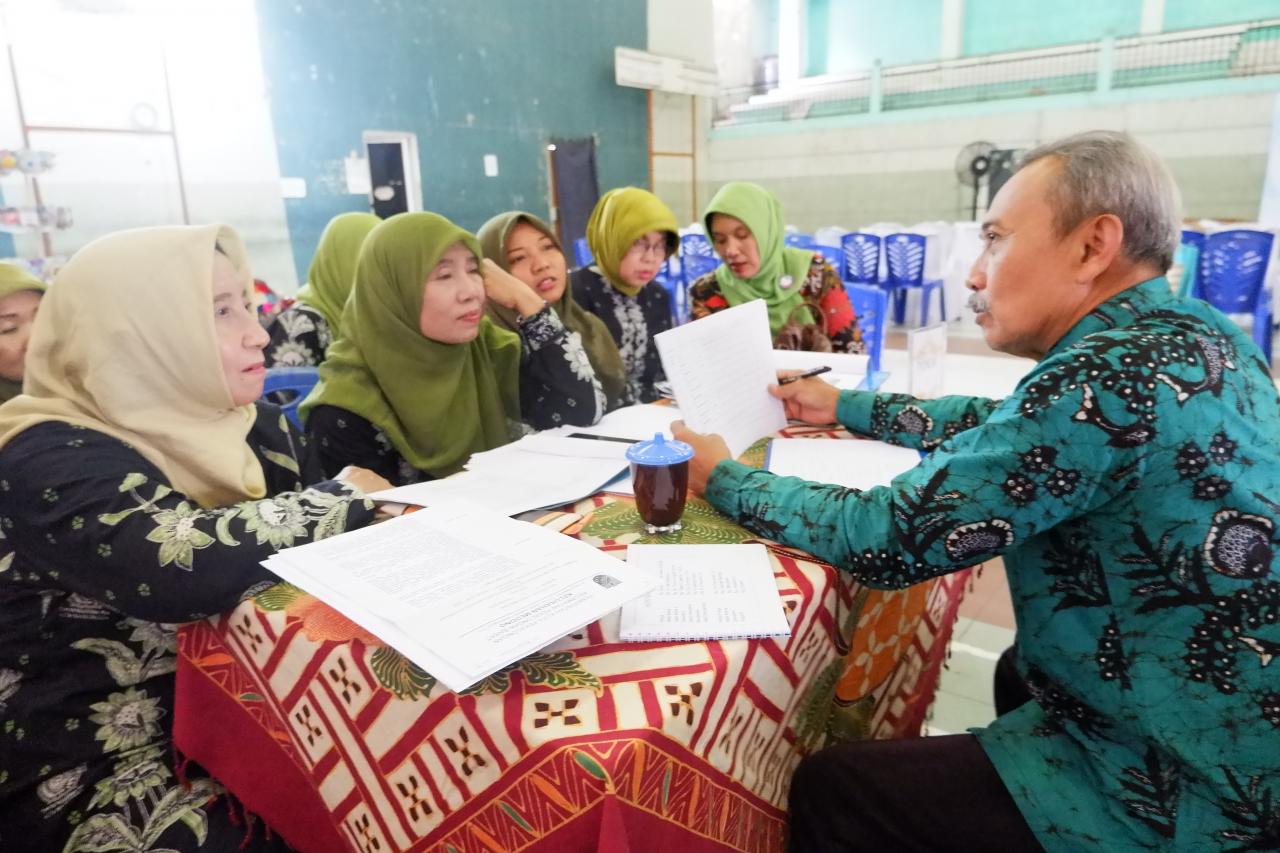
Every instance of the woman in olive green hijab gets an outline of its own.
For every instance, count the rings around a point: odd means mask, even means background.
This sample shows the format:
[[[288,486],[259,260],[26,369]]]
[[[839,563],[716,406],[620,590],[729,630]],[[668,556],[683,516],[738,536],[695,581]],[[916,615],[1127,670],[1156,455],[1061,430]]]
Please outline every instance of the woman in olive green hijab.
[[[537,429],[594,423],[603,412],[604,394],[579,346],[574,353],[566,330],[553,310],[522,283],[494,266],[481,271],[479,246],[470,234],[438,214],[408,213],[391,217],[368,233],[358,259],[352,292],[342,316],[342,332],[320,367],[320,382],[300,408],[312,449],[326,473],[351,465],[370,468],[398,485],[445,476],[461,469],[471,454],[505,444],[523,432],[523,424]],[[484,314],[485,297],[517,313],[518,334],[496,327]],[[526,389],[553,388],[558,406],[539,406]]]
[[[658,399],[655,383],[664,378],[660,361],[651,337],[672,327],[670,296],[662,286],[654,282],[668,257],[675,252],[679,241],[677,221],[671,210],[652,193],[633,186],[610,190],[599,199],[587,223],[586,235],[595,263],[575,271],[570,277],[573,298],[585,309],[603,321],[616,342],[627,375],[621,401],[626,405]]]
[[[9,264],[0,264],[0,404],[21,393],[24,374],[24,361],[31,330],[46,285],[21,267]]]
[[[711,242],[724,263],[691,283],[689,290],[692,316],[696,319],[759,298],[767,305],[775,349],[807,349],[852,353],[863,352],[863,342],[849,298],[840,277],[820,253],[784,246],[785,228],[781,204],[773,194],[755,183],[730,181],[715,194],[704,213],[704,225]]]
[[[352,212],[338,215],[329,222],[321,236],[309,270],[307,283],[298,291],[294,305],[280,313],[267,328],[272,340],[265,351],[267,367],[317,366],[324,358],[330,343],[340,337],[343,309],[352,287],[357,257],[365,237],[381,220],[371,213]]]
[[[624,368],[615,342],[603,322],[576,303],[568,284],[566,259],[558,237],[543,220],[527,212],[511,211],[494,216],[478,230],[477,238],[485,256],[525,284],[541,298],[549,303],[572,337],[577,337],[605,391],[609,409],[616,407],[621,400],[625,381]],[[518,319],[513,311],[490,302],[485,310],[498,326],[514,331],[518,330]]]

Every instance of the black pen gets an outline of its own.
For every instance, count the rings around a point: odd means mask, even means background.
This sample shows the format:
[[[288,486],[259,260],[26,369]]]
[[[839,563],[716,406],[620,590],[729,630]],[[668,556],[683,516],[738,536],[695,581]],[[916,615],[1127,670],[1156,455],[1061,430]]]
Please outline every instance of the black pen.
[[[819,375],[833,370],[830,366],[820,366],[808,370],[798,374],[782,378],[778,380],[778,385],[784,385],[799,380]]]
[[[639,440],[594,434],[575,432],[568,435],[569,438],[587,439],[632,444],[637,444]]]

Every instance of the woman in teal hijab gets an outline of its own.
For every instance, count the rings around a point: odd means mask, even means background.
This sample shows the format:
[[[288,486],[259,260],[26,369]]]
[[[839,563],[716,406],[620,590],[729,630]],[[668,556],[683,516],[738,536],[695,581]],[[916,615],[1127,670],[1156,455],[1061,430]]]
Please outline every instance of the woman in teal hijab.
[[[309,270],[307,282],[297,293],[295,303],[277,316],[268,328],[271,341],[264,353],[268,367],[293,367],[318,365],[323,360],[330,343],[340,337],[342,312],[353,284],[356,262],[363,240],[381,220],[371,213],[351,212],[335,216],[323,231]]]
[[[781,206],[777,198],[765,188],[751,182],[731,182],[720,188],[704,212],[704,226],[713,246],[725,263],[690,284],[691,313],[694,319],[759,298],[766,303],[776,349],[816,349],[839,352],[863,352],[862,338],[842,280],[821,253],[784,246],[785,228]]]
[[[405,213],[390,218],[369,232],[359,255],[351,294],[343,314],[341,335],[320,367],[320,382],[300,408],[312,449],[326,473],[351,465],[372,469],[397,485],[446,476],[462,469],[471,454],[505,444],[519,436],[526,425],[535,429],[594,423],[604,411],[604,394],[579,346],[574,353],[566,329],[553,310],[524,284],[491,264],[482,269],[480,248],[473,236],[443,217],[432,213]],[[485,315],[485,297],[517,314],[517,333],[498,328]],[[525,389],[555,388],[556,406],[542,404]]]

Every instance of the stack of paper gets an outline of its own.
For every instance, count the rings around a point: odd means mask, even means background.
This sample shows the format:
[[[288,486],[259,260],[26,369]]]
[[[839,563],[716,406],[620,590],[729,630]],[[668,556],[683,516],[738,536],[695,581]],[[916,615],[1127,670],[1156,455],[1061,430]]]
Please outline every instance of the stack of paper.
[[[650,439],[659,432],[670,438],[670,423],[683,417],[679,408],[671,405],[651,404],[635,405],[615,410],[607,414],[595,425],[588,427],[563,426],[542,434],[560,436],[587,435],[608,436],[636,440]]]
[[[338,536],[279,552],[263,564],[272,572],[317,597],[382,640],[456,692],[597,619],[656,586],[658,579],[573,538],[471,506],[452,504],[448,507],[432,508]]]
[[[460,500],[471,502],[503,515],[513,515],[530,510],[563,505],[592,494],[627,468],[625,443],[537,434],[508,445],[475,455],[468,461],[466,470],[449,477],[380,491],[370,495],[374,500],[427,506],[444,505]]]
[[[771,440],[766,461],[766,469],[781,476],[792,476],[816,482],[833,484],[863,490],[890,484],[894,477],[915,467],[921,458],[918,451],[877,441],[864,440],[842,441],[797,438]]]

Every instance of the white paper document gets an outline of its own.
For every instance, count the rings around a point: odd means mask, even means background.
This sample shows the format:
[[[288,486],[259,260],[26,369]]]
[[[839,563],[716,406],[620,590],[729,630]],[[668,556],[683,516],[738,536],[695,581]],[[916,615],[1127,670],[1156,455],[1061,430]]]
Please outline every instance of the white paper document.
[[[765,468],[776,474],[864,490],[890,483],[894,477],[915,467],[921,460],[918,451],[877,441],[863,440],[837,441],[805,438],[775,439],[770,442]]]
[[[781,429],[786,423],[782,402],[768,394],[767,387],[777,381],[766,305],[762,300],[754,300],[655,335],[654,340],[684,420],[691,429],[703,433],[717,433],[722,436],[734,457],[739,456],[757,440]]]
[[[661,585],[622,606],[619,635],[623,641],[726,639],[790,635],[790,629],[767,550],[761,544],[711,545],[634,545],[628,546],[628,565],[658,577]]]
[[[868,370],[869,359],[868,355],[839,353],[826,353],[789,350],[773,350],[774,366],[779,370],[797,370],[802,371],[824,366],[832,368],[830,372],[817,377],[843,390],[858,390],[864,381]]]
[[[512,445],[474,457],[468,464],[468,469],[446,478],[398,487],[373,493],[369,497],[375,500],[426,506],[446,505],[456,501],[466,501],[507,516],[535,509],[560,506],[593,494],[628,467],[624,456],[627,445],[614,442],[572,439],[583,446],[581,455],[525,449]]]
[[[610,436],[639,441],[653,438],[656,433],[663,433],[666,438],[671,438],[670,423],[683,418],[681,410],[674,406],[649,403],[620,408],[606,414],[597,424],[586,427],[562,426],[538,435],[569,436],[575,434]]]
[[[328,539],[282,551],[263,564],[279,576],[326,602],[394,647],[456,692],[591,622],[658,585],[656,577],[569,537],[463,503],[425,510]]]

